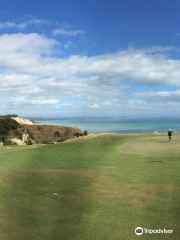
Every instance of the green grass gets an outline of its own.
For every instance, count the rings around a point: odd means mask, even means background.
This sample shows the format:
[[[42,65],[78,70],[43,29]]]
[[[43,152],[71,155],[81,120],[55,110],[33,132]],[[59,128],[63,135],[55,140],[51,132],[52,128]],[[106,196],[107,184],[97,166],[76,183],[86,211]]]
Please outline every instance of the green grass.
[[[84,141],[65,142],[60,144],[40,147],[26,146],[22,147],[0,148],[0,240],[107,240],[158,239],[180,239],[180,158],[178,153],[168,156],[159,153],[157,157],[149,153],[144,155],[141,151],[144,142],[142,137],[134,136],[118,136],[104,135],[92,140]],[[140,236],[134,235],[135,228],[139,226],[143,228],[158,229],[174,229],[174,234],[144,234]],[[141,141],[140,151],[133,154],[130,150],[135,141]],[[122,144],[128,144],[129,153],[122,152]],[[53,192],[58,192],[59,196],[53,196]],[[146,137],[147,140],[151,141],[152,137]],[[158,149],[152,144],[152,154],[154,148]],[[164,144],[164,148],[170,147]],[[163,152],[160,148],[159,152]]]
[[[129,154],[133,154],[155,156],[164,156],[164,157],[168,156],[172,156],[172,157],[176,156],[180,156],[180,135],[177,135],[173,136],[173,140],[169,143],[168,138],[167,136],[162,135],[160,136],[146,137],[142,137],[133,141],[127,142],[128,143],[122,145],[120,149],[121,149],[121,151]]]

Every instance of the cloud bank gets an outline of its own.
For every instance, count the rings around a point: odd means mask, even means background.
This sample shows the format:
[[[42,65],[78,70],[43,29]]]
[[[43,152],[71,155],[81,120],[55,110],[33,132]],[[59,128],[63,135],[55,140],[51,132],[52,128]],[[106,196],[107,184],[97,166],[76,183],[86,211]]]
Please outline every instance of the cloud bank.
[[[173,50],[171,46],[166,47],[158,46],[149,48],[139,49],[131,48],[113,53],[96,56],[88,56],[76,55],[63,58],[59,55],[57,56],[56,52],[62,51],[61,43],[53,38],[36,33],[19,33],[15,34],[4,34],[0,35],[0,94],[1,108],[6,109],[14,108],[15,109],[53,109],[57,110],[66,108],[81,111],[103,111],[108,113],[109,109],[118,113],[128,112],[136,113],[138,110],[151,112],[160,110],[163,111],[165,98],[168,102],[169,106],[173,108],[180,105],[180,60],[169,58],[167,52]],[[173,87],[175,91],[155,91],[157,92],[146,91],[142,93],[137,90],[133,90],[134,86],[154,87],[169,86]],[[56,34],[62,34],[71,36],[81,34],[80,30],[67,32],[62,29],[56,29]],[[7,22],[5,27],[12,25]],[[41,24],[38,19],[37,24]],[[16,26],[20,28],[23,26]]]

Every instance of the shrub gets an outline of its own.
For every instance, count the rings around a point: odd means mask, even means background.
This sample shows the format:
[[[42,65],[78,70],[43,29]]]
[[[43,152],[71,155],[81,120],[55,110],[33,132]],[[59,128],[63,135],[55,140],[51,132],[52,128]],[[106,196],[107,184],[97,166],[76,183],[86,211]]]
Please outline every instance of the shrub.
[[[64,134],[67,138],[69,136],[71,132],[71,129],[70,128],[66,128]]]
[[[30,139],[25,142],[27,146],[28,145],[33,145],[33,143]]]
[[[27,132],[30,138],[33,139],[34,139],[33,134],[29,131],[31,130],[27,129]]]
[[[60,137],[60,133],[57,131],[54,132],[54,137]]]
[[[80,133],[79,132],[75,132],[74,135],[75,136],[78,138],[80,135]]]
[[[17,143],[15,142],[10,141],[12,140],[5,140],[3,143],[4,146],[9,145],[17,145]]]
[[[5,136],[1,136],[3,137],[0,137],[0,141],[5,142],[6,141],[6,137]]]
[[[15,138],[16,136],[17,138],[22,140],[22,134],[19,132],[15,131],[14,134]]]
[[[11,130],[17,130],[20,126],[21,125],[14,120],[10,118],[6,118],[6,119],[1,118],[0,121],[0,135],[6,135],[4,136],[8,135]]]
[[[67,140],[64,139],[61,139],[57,140],[57,142],[63,142]]]
[[[87,136],[88,134],[87,130],[84,131],[84,136]]]
[[[5,128],[0,126],[0,135],[8,135],[9,131],[10,130],[5,129]]]

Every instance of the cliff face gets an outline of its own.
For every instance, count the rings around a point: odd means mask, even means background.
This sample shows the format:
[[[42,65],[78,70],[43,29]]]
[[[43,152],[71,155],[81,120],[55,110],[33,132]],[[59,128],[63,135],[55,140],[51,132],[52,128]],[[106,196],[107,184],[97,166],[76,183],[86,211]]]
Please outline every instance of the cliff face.
[[[61,126],[43,125],[23,125],[27,130],[29,132],[33,139],[36,143],[40,143],[47,144],[55,142],[61,142],[70,139],[74,138],[76,133],[78,133],[83,136],[83,132],[78,128],[69,127]]]
[[[0,145],[5,144],[3,145],[16,144],[20,145],[31,144],[49,144],[57,142],[61,142],[70,139],[75,138],[75,136],[83,136],[83,132],[78,128],[59,126],[41,125],[25,124],[19,123],[15,120],[11,118],[6,118],[0,117]]]
[[[15,117],[11,117],[11,119],[13,119],[20,124],[33,125],[33,123],[30,119]]]

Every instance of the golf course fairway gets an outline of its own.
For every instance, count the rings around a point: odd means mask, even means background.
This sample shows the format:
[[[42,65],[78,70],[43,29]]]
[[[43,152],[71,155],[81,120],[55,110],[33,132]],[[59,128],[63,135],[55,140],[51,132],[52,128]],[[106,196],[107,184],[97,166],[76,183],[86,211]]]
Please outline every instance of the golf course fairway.
[[[39,146],[16,146],[0,148],[0,240],[126,240],[141,239],[146,240],[151,239],[160,240],[173,239],[180,240],[180,143],[179,135],[173,144],[167,143],[167,136],[102,135],[93,139],[82,138],[75,141],[69,141],[55,145]],[[138,227],[153,229],[171,229],[174,233],[154,233],[150,234],[144,233],[140,236],[136,235],[134,230]]]

